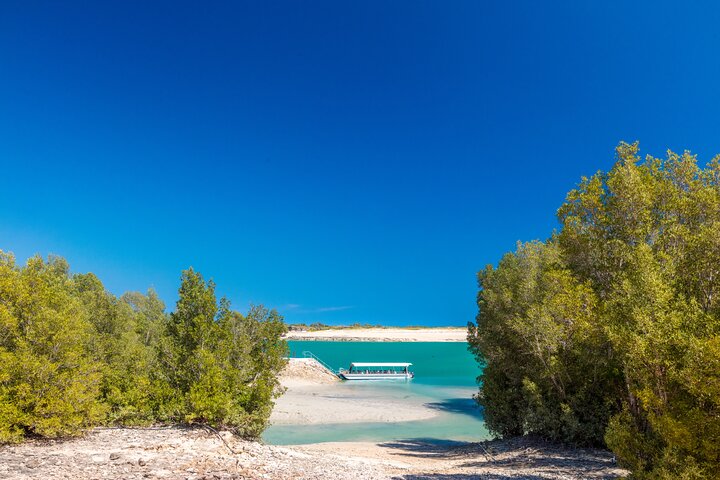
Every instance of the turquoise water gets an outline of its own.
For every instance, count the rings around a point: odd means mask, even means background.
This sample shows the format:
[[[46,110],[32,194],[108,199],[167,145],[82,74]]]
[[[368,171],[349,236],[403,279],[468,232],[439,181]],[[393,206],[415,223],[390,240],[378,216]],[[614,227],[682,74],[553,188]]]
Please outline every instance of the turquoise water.
[[[283,425],[269,426],[262,438],[270,444],[296,444],[332,441],[387,441],[414,438],[461,441],[477,441],[491,438],[485,426],[482,415],[471,396],[477,392],[476,377],[481,373],[474,358],[467,350],[467,344],[463,342],[340,342],[290,341],[291,356],[302,357],[304,351],[311,351],[334,369],[347,368],[351,362],[412,362],[415,378],[410,381],[344,382],[337,387],[339,392],[365,393],[403,399],[413,403],[422,403],[437,410],[439,414],[432,419],[408,422],[310,425]]]

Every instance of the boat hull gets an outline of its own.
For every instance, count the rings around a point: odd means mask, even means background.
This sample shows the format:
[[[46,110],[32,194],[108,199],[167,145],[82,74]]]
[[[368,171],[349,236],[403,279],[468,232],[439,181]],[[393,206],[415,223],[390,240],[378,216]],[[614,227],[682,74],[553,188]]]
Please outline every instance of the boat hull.
[[[348,373],[342,372],[339,376],[345,380],[408,380],[413,378],[413,374],[375,374],[371,373],[365,374]]]

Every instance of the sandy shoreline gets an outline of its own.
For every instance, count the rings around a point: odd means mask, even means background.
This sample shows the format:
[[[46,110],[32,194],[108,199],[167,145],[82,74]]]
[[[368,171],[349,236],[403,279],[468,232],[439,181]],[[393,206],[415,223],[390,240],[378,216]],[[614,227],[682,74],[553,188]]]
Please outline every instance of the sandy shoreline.
[[[332,329],[313,331],[289,331],[284,338],[290,340],[333,341],[372,341],[395,342],[465,342],[467,338],[467,329],[463,327],[449,327],[427,328],[391,328]]]
[[[629,473],[616,465],[611,452],[594,449],[575,449],[549,444],[539,439],[526,437],[507,440],[497,440],[482,442],[435,442],[422,439],[412,439],[390,442],[335,442],[319,443],[292,447],[297,451],[341,460],[348,457],[366,461],[375,468],[380,467],[394,480],[468,480],[472,479],[503,480],[517,479],[526,480],[576,480],[585,479],[608,480],[618,478]]]

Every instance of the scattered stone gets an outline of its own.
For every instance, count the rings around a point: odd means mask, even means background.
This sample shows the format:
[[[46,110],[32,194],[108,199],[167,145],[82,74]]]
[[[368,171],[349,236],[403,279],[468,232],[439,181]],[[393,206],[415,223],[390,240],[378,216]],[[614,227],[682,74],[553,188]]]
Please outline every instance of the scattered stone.
[[[233,451],[246,453],[232,454],[218,437],[201,429],[175,428],[148,428],[144,429],[97,429],[78,439],[53,442],[29,441],[23,444],[0,446],[0,480],[90,479],[160,479],[257,480],[261,479],[284,480],[415,480],[437,478],[448,480],[476,478],[480,479],[571,480],[579,479],[610,480],[627,473],[617,467],[608,452],[599,450],[565,449],[531,440],[440,445],[419,441],[393,442],[377,445],[370,443],[346,444],[322,444],[292,447],[270,446],[222,435]],[[143,449],[141,458],[118,461],[128,445]]]

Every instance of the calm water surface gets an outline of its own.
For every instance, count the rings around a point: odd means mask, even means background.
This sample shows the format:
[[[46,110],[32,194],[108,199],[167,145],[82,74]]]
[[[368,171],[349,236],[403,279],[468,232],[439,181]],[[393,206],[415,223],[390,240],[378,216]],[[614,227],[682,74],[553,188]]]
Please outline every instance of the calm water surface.
[[[269,427],[263,436],[265,442],[273,444],[296,444],[335,441],[386,441],[415,438],[455,441],[477,441],[491,438],[484,424],[481,413],[471,396],[477,392],[476,378],[480,372],[474,357],[469,353],[465,342],[343,342],[289,341],[292,356],[303,356],[303,351],[311,351],[334,369],[347,368],[351,362],[411,362],[416,376],[410,381],[344,382],[338,385],[338,389],[367,390],[393,397],[401,396],[415,403],[419,401],[438,410],[439,416],[428,420],[388,423],[335,424],[317,425],[281,425]]]

